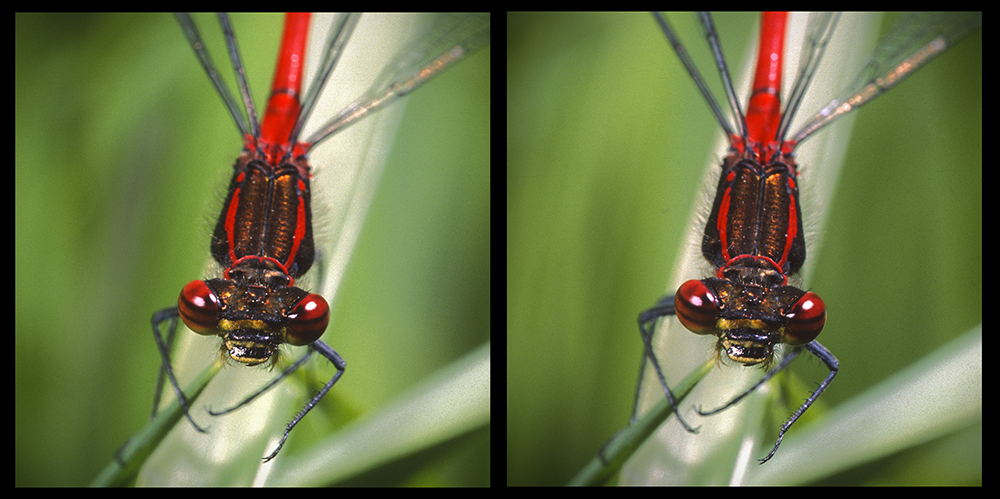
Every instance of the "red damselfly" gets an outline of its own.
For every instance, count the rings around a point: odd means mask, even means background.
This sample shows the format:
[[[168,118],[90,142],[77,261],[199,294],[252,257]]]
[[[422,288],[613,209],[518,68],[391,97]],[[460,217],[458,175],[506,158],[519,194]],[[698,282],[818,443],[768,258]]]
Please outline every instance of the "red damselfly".
[[[295,283],[314,265],[315,256],[310,199],[311,168],[305,157],[317,144],[403,96],[484,45],[489,41],[489,15],[443,15],[435,18],[426,35],[388,64],[374,84],[328,122],[320,126],[306,122],[359,18],[355,15],[337,17],[331,29],[320,68],[308,89],[302,89],[303,58],[309,23],[309,15],[288,15],[273,91],[262,123],[258,126],[251,93],[242,74],[242,66],[232,27],[225,16],[220,16],[230,56],[238,77],[240,97],[233,97],[219,78],[193,22],[188,16],[178,16],[183,30],[237,124],[244,141],[244,153],[237,161],[233,180],[212,239],[212,255],[220,267],[217,274],[204,281],[192,281],[182,291],[179,305],[154,314],[153,328],[163,360],[163,372],[181,401],[185,399],[172,372],[169,351],[178,316],[196,332],[223,338],[222,358],[249,365],[275,365],[281,344],[308,346],[310,352],[288,367],[270,383],[229,409],[212,413],[218,415],[237,409],[260,395],[301,365],[315,350],[337,367],[337,371],[286,427],[283,436],[264,461],[274,458],[297,423],[318,403],[344,372],[345,361],[320,339],[329,320],[329,305],[321,295],[304,290]],[[184,410],[193,427],[201,428],[191,417],[189,406]],[[161,339],[160,327],[168,325],[167,340]]]
[[[760,462],[766,462],[777,450],[786,431],[832,381],[839,365],[831,353],[814,341],[826,318],[823,304],[816,294],[788,285],[787,278],[798,272],[804,262],[805,245],[799,200],[798,169],[793,160],[797,145],[834,119],[879,95],[980,26],[982,16],[970,14],[953,16],[927,15],[906,18],[876,51],[872,62],[838,99],[840,103],[829,106],[792,132],[789,125],[836,25],[837,15],[816,16],[804,32],[808,45],[789,101],[793,103],[779,111],[776,102],[749,111],[745,123],[739,111],[735,123],[728,125],[718,106],[713,105],[717,119],[728,132],[731,156],[727,157],[701,247],[701,253],[713,264],[715,276],[704,280],[688,280],[679,287],[676,297],[666,297],[653,308],[640,315],[640,327],[646,347],[645,359],[652,359],[657,379],[669,400],[672,396],[656,357],[652,336],[656,321],[677,312],[682,323],[693,332],[718,335],[718,356],[747,365],[770,364],[776,344],[785,343],[797,346],[762,379],[713,411],[697,411],[705,416],[729,408],[763,384],[804,349],[818,356],[830,370],[827,378],[782,426],[773,448]],[[780,62],[784,25],[783,15],[765,16],[761,46],[773,41],[775,49],[761,52],[764,59]],[[664,17],[656,18],[679,54],[684,52]],[[734,109],[739,107],[735,93],[728,84],[727,97]],[[706,32],[716,36],[709,17],[702,17]],[[754,94],[765,99],[778,93],[776,88]],[[710,91],[703,83],[698,83],[705,98],[711,100]],[[721,49],[713,48],[716,59],[723,65]],[[689,73],[696,74],[686,61]],[[775,74],[758,71],[757,75]]]

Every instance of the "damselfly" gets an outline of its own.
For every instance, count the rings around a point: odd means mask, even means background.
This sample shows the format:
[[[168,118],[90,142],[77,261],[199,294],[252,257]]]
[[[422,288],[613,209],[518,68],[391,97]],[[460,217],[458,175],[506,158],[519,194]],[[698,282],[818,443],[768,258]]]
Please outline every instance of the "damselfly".
[[[306,345],[319,352],[337,368],[337,372],[286,427],[284,435],[264,461],[275,458],[291,430],[338,380],[346,365],[337,353],[319,340],[329,319],[329,307],[323,296],[297,288],[294,282],[312,267],[314,258],[310,193],[311,168],[305,154],[322,141],[399,98],[489,42],[489,15],[444,15],[435,19],[426,35],[390,63],[372,86],[326,124],[308,130],[306,121],[358,20],[358,16],[341,16],[333,25],[320,72],[300,101],[303,59],[309,22],[307,15],[289,15],[271,100],[263,122],[258,129],[250,92],[241,76],[242,68],[232,28],[225,16],[221,18],[232,60],[240,81],[240,97],[228,96],[217,80],[193,21],[185,16],[179,17],[184,31],[237,122],[244,139],[245,153],[237,163],[230,191],[212,239],[212,255],[222,268],[214,279],[191,282],[181,294],[180,307],[166,309],[153,316],[154,331],[163,356],[165,372],[177,395],[184,400],[170,367],[168,342],[160,341],[160,326],[167,323],[172,329],[178,316],[197,332],[223,338],[223,357],[249,365],[273,364],[281,344]],[[274,385],[268,384],[236,406],[213,414],[222,414],[240,407]],[[275,379],[275,383],[302,364],[296,362]],[[236,101],[243,100],[246,116]],[[193,426],[200,427],[186,410]]]
[[[925,15],[906,18],[876,51],[872,61],[846,91],[794,133],[790,124],[836,26],[837,15],[815,16],[805,33],[807,43],[788,105],[777,110],[784,31],[784,14],[765,16],[761,39],[761,55],[754,96],[770,103],[751,102],[745,122],[738,110],[734,126],[728,125],[718,106],[713,104],[714,113],[730,137],[731,155],[723,166],[723,174],[704,233],[701,253],[715,266],[715,278],[685,281],[675,296],[663,298],[656,306],[640,315],[640,326],[646,345],[646,358],[653,360],[654,370],[667,398],[674,402],[652,343],[653,326],[659,318],[675,314],[690,331],[718,335],[718,356],[747,365],[770,364],[776,344],[785,343],[797,346],[757,383],[714,410],[697,412],[706,416],[730,407],[764,383],[804,349],[820,357],[831,373],[780,429],[777,441],[762,463],[773,457],[787,430],[831,383],[839,364],[830,352],[814,341],[826,319],[825,307],[816,294],[788,285],[788,277],[798,273],[806,257],[799,194],[798,170],[793,155],[797,145],[828,123],[882,93],[981,26],[981,15]],[[725,64],[710,17],[701,18],[721,69]],[[656,18],[683,60],[684,50],[663,16]],[[739,105],[731,85],[726,85],[728,99],[734,111]],[[706,84],[698,83],[706,99],[712,99]],[[765,82],[769,75],[778,83],[772,87]],[[697,74],[690,63],[684,61],[690,73]],[[766,61],[776,63],[767,70]],[[682,421],[686,430],[695,430]]]

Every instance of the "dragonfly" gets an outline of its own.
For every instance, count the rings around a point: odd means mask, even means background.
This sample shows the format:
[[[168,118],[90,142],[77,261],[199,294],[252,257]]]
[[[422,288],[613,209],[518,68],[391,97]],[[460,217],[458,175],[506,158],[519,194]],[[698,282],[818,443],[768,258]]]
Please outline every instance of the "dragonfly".
[[[294,427],[318,404],[345,372],[346,362],[336,351],[320,339],[330,321],[330,305],[322,295],[301,288],[302,277],[317,264],[317,252],[313,238],[312,170],[308,155],[318,145],[406,95],[489,43],[489,14],[435,16],[424,38],[399,54],[375,80],[374,84],[328,121],[316,127],[308,122],[359,21],[359,14],[336,17],[325,42],[316,76],[306,89],[302,84],[311,15],[288,13],[271,95],[259,121],[231,22],[226,15],[218,16],[236,78],[239,98],[229,91],[211,57],[191,16],[178,15],[180,26],[238,128],[244,148],[236,162],[228,193],[211,240],[211,253],[218,266],[216,274],[207,279],[190,281],[182,290],[177,305],[157,312],[152,319],[154,337],[163,360],[154,415],[162,386],[168,381],[193,428],[205,431],[191,416],[190,405],[175,376],[171,360],[171,348],[179,321],[198,334],[221,338],[221,357],[232,364],[275,366],[283,345],[306,346],[308,351],[269,382],[232,407],[210,413],[221,416],[247,405],[304,364],[314,351],[336,368],[336,372],[290,421],[275,448],[263,458],[264,463],[276,458]],[[314,130],[306,135],[307,124]]]
[[[742,113],[710,15],[699,16],[724,83],[727,102],[734,119],[727,118],[665,17],[656,13],[656,20],[698,87],[726,135],[729,149],[720,174],[714,174],[718,187],[711,212],[707,215],[700,252],[711,264],[714,275],[706,278],[688,277],[674,295],[663,297],[654,307],[639,314],[639,325],[645,348],[638,395],[647,361],[652,365],[656,380],[685,430],[696,431],[680,415],[653,345],[654,330],[665,318],[676,317],[691,333],[717,336],[716,354],[721,361],[768,368],[759,380],[713,410],[696,410],[705,417],[730,408],[752,393],[804,351],[814,354],[828,369],[827,376],[781,427],[771,451],[758,461],[762,464],[774,457],[787,431],[830,385],[840,367],[835,356],[815,340],[826,321],[825,305],[816,292],[797,287],[796,277],[805,261],[806,250],[799,197],[800,170],[795,158],[799,145],[825,126],[876,98],[981,26],[980,14],[946,15],[935,14],[907,17],[875,50],[872,60],[843,92],[803,124],[793,128],[791,123],[821,62],[824,49],[836,30],[837,14],[814,15],[805,36],[807,42],[788,98],[781,102],[781,76],[785,13],[768,13],[762,17],[760,61],[773,61],[773,65],[759,64],[747,113]],[[780,344],[793,347],[779,362],[774,359]]]

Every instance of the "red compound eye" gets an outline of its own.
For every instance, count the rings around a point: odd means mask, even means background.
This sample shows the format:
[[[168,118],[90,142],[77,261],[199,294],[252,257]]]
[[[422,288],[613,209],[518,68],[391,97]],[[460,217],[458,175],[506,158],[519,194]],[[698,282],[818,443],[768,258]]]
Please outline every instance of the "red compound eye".
[[[682,284],[675,295],[675,311],[678,318],[685,327],[696,334],[713,334],[716,328],[716,317],[719,310],[717,298],[701,280],[689,280]]]
[[[199,334],[208,335],[216,334],[220,306],[218,297],[204,281],[196,280],[188,283],[183,289],[179,297],[178,304],[179,313],[184,323],[193,331]]]
[[[803,345],[815,339],[824,327],[826,318],[825,304],[819,296],[811,292],[806,292],[785,315],[788,320],[786,329],[783,336],[783,341],[791,345]]]
[[[287,316],[289,320],[286,342],[296,346],[302,346],[310,344],[320,338],[325,331],[329,321],[329,305],[323,297],[317,294],[308,294],[303,300],[299,302]]]

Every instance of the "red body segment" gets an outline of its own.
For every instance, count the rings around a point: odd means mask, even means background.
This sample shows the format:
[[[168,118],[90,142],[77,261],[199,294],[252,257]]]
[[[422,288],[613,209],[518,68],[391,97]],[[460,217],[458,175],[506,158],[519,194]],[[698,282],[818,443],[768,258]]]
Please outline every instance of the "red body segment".
[[[262,124],[258,147],[265,152],[268,163],[274,165],[284,153],[291,151],[290,135],[298,117],[301,106],[302,79],[308,38],[308,29],[311,16],[309,13],[288,13],[286,17],[285,27],[270,95]]]
[[[749,141],[766,146],[775,141],[781,114],[781,100],[780,96],[783,60],[784,43],[788,12],[764,12],[762,16],[760,43],[758,54],[758,61],[746,115]]]

